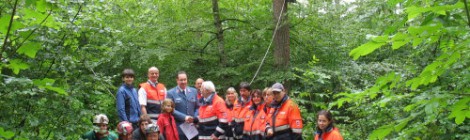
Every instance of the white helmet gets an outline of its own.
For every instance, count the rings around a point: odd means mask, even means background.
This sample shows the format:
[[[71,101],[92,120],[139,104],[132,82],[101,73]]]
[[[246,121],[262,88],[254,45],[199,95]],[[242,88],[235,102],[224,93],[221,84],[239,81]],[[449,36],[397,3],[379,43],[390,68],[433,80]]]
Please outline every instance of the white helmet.
[[[102,123],[107,124],[108,124],[109,120],[107,116],[104,114],[98,114],[100,115],[96,115],[93,120],[93,123],[96,124]]]

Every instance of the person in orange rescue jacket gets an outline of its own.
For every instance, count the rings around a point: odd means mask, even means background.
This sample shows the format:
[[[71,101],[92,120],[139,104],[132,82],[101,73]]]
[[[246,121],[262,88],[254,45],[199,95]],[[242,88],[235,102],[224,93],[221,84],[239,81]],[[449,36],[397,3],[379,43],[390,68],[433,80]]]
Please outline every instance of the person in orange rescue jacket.
[[[142,114],[148,114],[148,115],[152,120],[156,121],[158,118],[158,116],[161,112],[161,104],[166,97],[166,89],[164,84],[158,82],[159,75],[159,71],[157,67],[150,67],[148,70],[148,81],[140,84],[140,88],[138,92],[139,104],[140,102]]]
[[[223,99],[216,94],[214,84],[210,81],[204,81],[201,86],[201,92],[204,97],[200,99],[201,105],[199,109],[199,115],[197,120],[195,120],[199,122],[199,129],[198,127],[199,133],[199,140],[212,140],[225,139],[225,133],[229,130],[228,122],[231,121],[231,117]]]
[[[245,114],[245,118],[243,134],[243,140],[263,140],[264,138],[265,129],[266,123],[266,114],[264,110],[264,106],[265,106],[263,97],[261,91],[258,89],[254,89],[251,93],[252,105],[249,109]]]
[[[279,83],[276,83],[271,87],[273,92],[274,97],[274,101],[268,114],[268,121],[266,125],[266,135],[268,139],[277,140],[283,140],[287,139],[294,140],[302,140],[302,132],[303,124],[301,116],[300,110],[297,104],[292,101],[286,94],[286,90],[284,89],[283,85]]]
[[[238,103],[236,102],[238,95],[235,89],[236,88],[230,87],[227,90],[225,95],[226,95],[225,99],[226,105],[230,113],[230,115],[232,118],[236,117],[237,113],[234,109],[234,104]],[[231,121],[229,124],[229,128],[226,134],[227,139],[232,140],[234,139],[233,135],[233,131],[232,130],[234,125],[230,123],[232,123]]]
[[[236,140],[241,140],[243,136],[244,120],[245,113],[251,106],[251,96],[250,98],[251,87],[249,83],[245,82],[241,82],[239,88],[240,96],[239,98],[234,105],[234,109],[233,109],[236,115],[234,117],[232,122],[230,123],[233,125],[233,129],[234,137]]]
[[[316,131],[314,140],[343,140],[343,138],[340,133],[338,128],[333,126],[334,120],[332,115],[329,111],[325,110],[321,110],[317,115],[317,131]]]

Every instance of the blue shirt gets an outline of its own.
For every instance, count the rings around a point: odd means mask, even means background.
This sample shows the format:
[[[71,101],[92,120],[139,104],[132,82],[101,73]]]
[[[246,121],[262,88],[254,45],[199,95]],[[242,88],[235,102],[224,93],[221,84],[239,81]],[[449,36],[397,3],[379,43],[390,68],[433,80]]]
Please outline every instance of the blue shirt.
[[[175,110],[173,114],[178,125],[184,122],[187,115],[190,116],[195,117],[195,113],[199,107],[197,101],[197,90],[194,88],[190,87],[186,87],[185,92],[180,88],[178,86],[173,88],[168,91],[167,98],[171,99],[175,104]]]
[[[127,84],[122,84],[120,88],[118,90],[116,100],[116,104],[118,115],[121,121],[127,121],[133,123],[137,123],[139,119],[141,112],[140,104],[139,104],[137,91],[133,86],[125,85]]]

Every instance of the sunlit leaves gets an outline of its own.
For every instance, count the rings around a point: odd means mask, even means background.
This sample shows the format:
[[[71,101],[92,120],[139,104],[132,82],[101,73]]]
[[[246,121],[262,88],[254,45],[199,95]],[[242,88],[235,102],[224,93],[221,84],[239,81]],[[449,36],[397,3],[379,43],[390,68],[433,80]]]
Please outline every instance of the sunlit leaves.
[[[400,33],[398,33],[394,35],[392,39],[393,45],[392,44],[392,49],[397,49],[408,43],[410,41],[408,35],[406,34]]]
[[[19,74],[20,70],[24,70],[29,68],[30,67],[26,62],[25,64],[22,60],[18,59],[12,59],[14,60],[10,60],[8,65],[6,66],[11,69],[12,69],[15,74]]]
[[[34,85],[36,85],[38,87],[42,89],[46,89],[54,91],[60,94],[67,94],[64,89],[61,89],[63,88],[53,86],[55,81],[54,79],[45,78],[43,79],[39,79],[41,80],[37,79],[33,80]]]
[[[463,123],[463,122],[466,118],[470,118],[470,96],[469,98],[468,96],[461,99],[452,106],[452,108],[453,108],[451,113],[449,116],[449,118],[455,118],[455,123],[459,125]]]
[[[355,59],[357,59],[361,56],[364,56],[371,53],[377,49],[388,43],[388,36],[380,36],[373,38],[371,42],[370,40],[369,42],[358,47],[352,50],[349,54],[351,56]]]
[[[408,20],[411,20],[415,18],[423,13],[427,12],[431,12],[442,15],[446,15],[446,11],[462,8],[464,7],[464,4],[460,1],[453,5],[431,6],[433,7],[423,7],[413,6],[407,7],[406,11],[408,14]]]
[[[16,30],[24,27],[26,25],[24,25],[20,22],[12,22],[12,24],[10,25],[11,15],[2,15],[0,18],[0,32],[4,34],[7,34],[8,28],[10,27],[10,33],[9,31],[10,35],[13,31],[17,31]]]
[[[424,68],[424,69],[419,76],[412,79],[406,82],[407,86],[411,86],[411,89],[416,89],[421,85],[426,85],[430,83],[434,83],[440,75],[441,75],[452,65],[457,62],[457,61],[461,56],[460,52],[456,51],[457,52],[446,52],[441,55],[438,59]]]
[[[9,131],[5,131],[1,126],[0,129],[0,138],[2,138],[11,139],[14,135],[16,133]]]
[[[29,57],[31,58],[35,58],[36,57],[36,53],[41,49],[41,44],[37,42],[28,42],[24,44],[17,50],[18,54],[24,54]]]

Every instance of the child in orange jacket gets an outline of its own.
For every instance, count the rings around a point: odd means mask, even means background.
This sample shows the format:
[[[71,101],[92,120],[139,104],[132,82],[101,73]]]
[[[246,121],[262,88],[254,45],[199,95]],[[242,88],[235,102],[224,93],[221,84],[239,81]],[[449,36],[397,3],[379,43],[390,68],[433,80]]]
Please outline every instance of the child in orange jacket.
[[[318,113],[317,118],[318,116],[317,123],[317,130],[315,134],[315,139],[313,140],[343,140],[343,138],[340,133],[338,128],[334,127],[333,122],[334,122],[332,114],[328,111],[326,110],[322,110]]]

